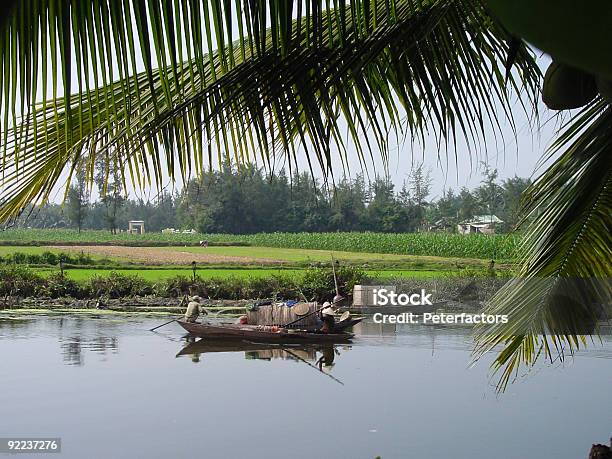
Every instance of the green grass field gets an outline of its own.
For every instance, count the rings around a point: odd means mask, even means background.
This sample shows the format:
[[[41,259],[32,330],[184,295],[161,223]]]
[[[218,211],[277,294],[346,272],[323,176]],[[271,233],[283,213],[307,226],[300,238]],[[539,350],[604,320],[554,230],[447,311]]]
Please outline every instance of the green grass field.
[[[56,253],[60,252],[58,249],[42,247],[32,246],[0,246],[0,256],[3,256],[17,252],[27,254],[37,254],[35,255],[41,254],[46,251],[48,251]]]
[[[191,278],[193,270],[185,268],[138,269],[77,269],[65,269],[65,274],[72,279],[79,281],[86,280],[94,276],[108,276],[112,271],[124,275],[137,276],[149,281],[153,282],[175,277],[180,275]],[[197,275],[203,279],[235,277],[239,278],[254,277],[266,277],[274,275],[285,275],[287,276],[300,275],[304,270],[294,269],[281,270],[277,269],[201,269],[197,271]],[[54,272],[58,272],[58,269],[48,268],[39,268],[35,270],[42,275],[49,275]]]
[[[169,269],[76,269],[66,269],[64,274],[75,281],[84,281],[96,276],[108,276],[112,271],[124,275],[138,276],[148,281],[155,282],[179,276],[192,277],[192,270],[179,268]],[[290,277],[303,276],[304,269],[219,269],[201,269],[196,272],[201,279],[246,278],[262,278],[276,275]],[[416,270],[366,270],[367,275],[375,279],[400,278],[432,278],[440,275],[440,271]],[[58,269],[50,268],[36,268],[35,271],[43,276],[47,276],[58,272]]]
[[[150,233],[143,236],[124,234],[114,236],[105,232],[58,230],[11,230],[0,232],[0,240],[4,245],[0,245],[0,257],[12,254],[39,255],[44,252],[65,253],[73,255],[83,252],[91,257],[90,266],[79,267],[72,265],[66,269],[67,276],[78,281],[86,280],[96,275],[106,276],[112,272],[128,275],[136,275],[146,280],[155,282],[181,275],[187,277],[192,277],[191,260],[198,258],[198,276],[204,279],[219,278],[258,278],[280,275],[293,277],[303,275],[304,269],[313,264],[330,265],[332,257],[343,265],[357,265],[373,279],[408,278],[429,278],[472,270],[485,270],[489,260],[476,256],[440,256],[426,254],[448,251],[448,244],[464,245],[465,253],[479,253],[477,247],[483,250],[492,244],[495,248],[495,240],[485,236],[474,238],[470,236],[425,234],[388,235],[371,233],[279,234],[236,236],[240,241],[255,244],[271,243],[275,246],[254,245],[250,246],[162,246],[130,248],[126,247],[89,247],[90,243],[108,244],[115,242],[146,241],[145,237],[161,244],[206,238],[210,235],[166,235]],[[33,268],[43,276],[57,272],[57,268],[38,263]],[[85,245],[78,248],[28,245],[32,240],[59,245]],[[229,235],[214,235],[209,239],[228,242],[234,237]],[[422,244],[419,249],[403,248],[403,243]],[[297,245],[310,246],[327,245],[333,248],[295,247]],[[438,249],[425,250],[427,246],[434,246],[443,243]],[[336,250],[332,247],[356,248],[356,250]],[[503,269],[510,266],[498,262],[497,267]],[[385,250],[379,252],[373,250],[380,247]],[[11,246],[11,241],[22,244]],[[282,247],[284,242],[292,247]],[[24,263],[23,256],[18,263]],[[408,254],[411,250],[418,254]]]

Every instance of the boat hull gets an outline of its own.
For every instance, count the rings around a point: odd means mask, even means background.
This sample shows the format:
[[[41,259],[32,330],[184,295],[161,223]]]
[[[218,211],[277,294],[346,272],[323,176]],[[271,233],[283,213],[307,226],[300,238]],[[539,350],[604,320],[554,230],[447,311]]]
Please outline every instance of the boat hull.
[[[343,321],[336,322],[334,326],[334,332],[338,333],[343,332],[349,328],[361,322],[364,319],[361,317],[357,318],[350,318]],[[299,324],[294,327],[292,326],[286,327],[290,329],[293,328],[297,328],[312,332],[318,331],[320,329],[320,325],[316,325],[314,326],[310,325],[306,326],[300,326]]]
[[[190,334],[197,337],[214,340],[249,340],[259,342],[268,342],[273,343],[277,342],[288,343],[319,342],[334,342],[338,343],[350,341],[354,335],[349,333],[332,333],[328,334],[303,331],[291,331],[284,329],[278,329],[277,331],[272,327],[268,327],[248,325],[226,324],[216,325],[178,321],[179,324]]]

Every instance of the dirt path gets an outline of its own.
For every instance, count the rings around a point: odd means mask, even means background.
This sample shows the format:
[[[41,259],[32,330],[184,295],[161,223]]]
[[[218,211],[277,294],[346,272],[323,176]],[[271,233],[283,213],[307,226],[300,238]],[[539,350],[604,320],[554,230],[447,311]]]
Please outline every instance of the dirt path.
[[[236,264],[266,264],[275,265],[287,263],[285,261],[265,258],[255,258],[236,256],[227,256],[214,254],[199,253],[195,253],[183,251],[179,248],[155,247],[136,247],[114,246],[53,246],[52,249],[68,252],[83,252],[88,254],[112,258],[120,258],[126,261],[155,265],[162,264],[188,265],[193,261],[202,264],[223,264],[227,263]]]

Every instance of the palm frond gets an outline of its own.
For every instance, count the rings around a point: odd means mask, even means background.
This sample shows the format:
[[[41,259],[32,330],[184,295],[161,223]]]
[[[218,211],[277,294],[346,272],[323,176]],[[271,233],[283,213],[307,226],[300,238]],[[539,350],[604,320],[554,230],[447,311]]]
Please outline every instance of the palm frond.
[[[586,344],[586,337],[597,334],[597,322],[608,314],[612,298],[612,219],[610,213],[612,206],[612,108],[601,99],[585,109],[570,122],[550,149],[550,156],[562,153],[554,163],[527,191],[523,198],[527,230],[521,251],[523,255],[521,274],[505,285],[493,298],[489,314],[508,314],[508,322],[483,327],[478,334],[476,356],[480,356],[500,345],[504,346],[494,362],[494,369],[502,371],[498,386],[502,390],[517,373],[521,364],[531,367],[541,355],[554,359],[562,359]]]
[[[59,181],[85,159],[91,178],[97,157],[106,157],[105,164],[124,172],[124,179],[139,187],[162,184],[163,179],[197,174],[216,160],[243,163],[258,159],[270,166],[273,158],[283,154],[291,167],[296,163],[297,147],[302,146],[312,169],[316,164],[329,175],[334,153],[346,162],[346,139],[341,130],[345,125],[362,161],[379,151],[386,160],[390,132],[408,132],[412,138],[421,138],[431,131],[449,143],[463,136],[473,148],[484,141],[486,126],[499,133],[502,121],[510,120],[511,93],[525,92],[529,106],[535,106],[541,76],[531,53],[523,46],[513,61],[515,70],[506,83],[504,65],[510,36],[488,16],[480,0],[417,0],[285,1],[252,2],[247,0],[198,2],[190,0],[101,0],[93,2],[50,0],[43,3],[31,0],[18,3],[0,40],[5,79],[1,92],[3,99],[3,175],[0,181],[0,220],[14,216],[30,202],[44,202]],[[73,95],[72,71],[78,83]]]

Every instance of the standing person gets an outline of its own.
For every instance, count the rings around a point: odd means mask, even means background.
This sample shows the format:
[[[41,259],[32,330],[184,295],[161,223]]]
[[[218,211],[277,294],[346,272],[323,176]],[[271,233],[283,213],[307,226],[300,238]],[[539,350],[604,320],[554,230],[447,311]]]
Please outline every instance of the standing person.
[[[323,323],[320,329],[320,332],[325,333],[333,333],[335,324],[334,312],[329,302],[325,302],[323,305],[323,308],[321,312],[321,319]]]
[[[201,303],[204,302],[202,298],[196,295],[191,297],[189,303],[188,303],[186,312],[184,317],[186,322],[195,323],[197,320],[200,314],[208,315],[208,313],[203,307]]]

